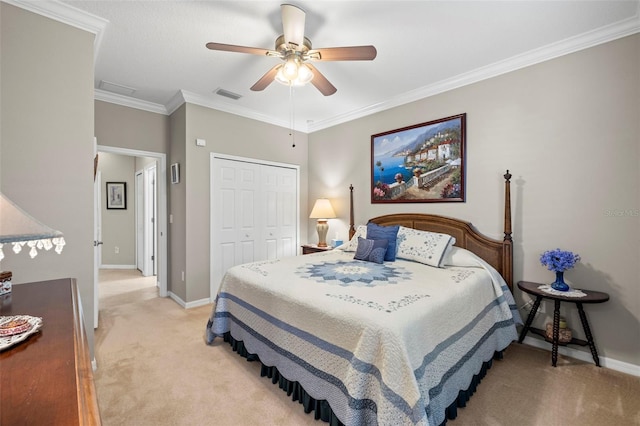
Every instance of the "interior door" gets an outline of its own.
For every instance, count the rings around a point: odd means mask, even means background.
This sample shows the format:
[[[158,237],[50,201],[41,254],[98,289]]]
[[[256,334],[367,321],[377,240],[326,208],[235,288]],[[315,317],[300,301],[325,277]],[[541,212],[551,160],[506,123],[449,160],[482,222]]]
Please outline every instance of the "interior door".
[[[211,204],[212,220],[212,242],[214,240],[212,258],[212,278],[214,282],[219,282],[227,269],[235,265],[256,260],[258,255],[256,244],[256,227],[257,215],[256,200],[260,195],[258,191],[259,179],[259,168],[256,164],[224,159],[215,159],[212,172],[212,200]]]
[[[265,259],[273,259],[295,255],[297,251],[296,237],[297,231],[297,173],[295,169],[275,166],[260,166],[261,175],[260,190],[264,197],[263,203],[264,221],[263,240]]]
[[[145,216],[144,207],[144,177],[142,171],[140,171],[135,174],[135,218],[136,240],[136,268],[145,275],[144,259],[145,257],[144,244],[145,238],[144,220]]]
[[[154,165],[145,169],[145,216],[144,220],[145,232],[145,267],[146,275],[157,275],[157,270],[156,254],[157,252],[157,233],[156,214],[157,210],[156,191],[156,166]]]
[[[102,207],[101,176],[101,172],[97,171],[95,175],[94,182],[94,244],[93,242],[94,252],[94,328],[98,328],[99,310],[99,268],[101,264],[101,252],[102,248],[101,231],[101,211]]]

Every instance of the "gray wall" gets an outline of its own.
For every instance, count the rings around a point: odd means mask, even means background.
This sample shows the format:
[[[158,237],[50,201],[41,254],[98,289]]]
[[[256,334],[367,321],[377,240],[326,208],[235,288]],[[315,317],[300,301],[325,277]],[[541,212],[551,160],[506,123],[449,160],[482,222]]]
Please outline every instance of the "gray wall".
[[[159,114],[100,101],[95,101],[95,134],[99,145],[160,153],[166,153],[169,145],[169,117]]]
[[[399,211],[443,214],[468,220],[484,233],[502,239],[503,173],[510,168],[512,175],[513,236],[515,245],[515,279],[551,283],[555,277],[538,262],[542,251],[559,247],[579,253],[583,260],[577,267],[565,273],[565,278],[576,287],[608,292],[612,298],[606,304],[585,306],[601,355],[640,366],[640,297],[638,279],[640,275],[639,214],[640,174],[640,34],[612,42],[386,111],[309,135],[309,183],[308,208],[316,197],[326,195],[332,198],[339,219],[330,220],[331,236],[338,230],[346,239],[348,219],[348,185],[355,186],[355,221],[362,224],[370,217]],[[370,135],[460,113],[467,113],[467,203],[446,203],[383,205],[370,203],[371,173],[369,161]],[[576,334],[584,335],[573,304],[563,304],[563,312]],[[546,304],[547,317],[536,320],[538,327],[549,321],[554,306]],[[520,306],[523,299],[519,290],[515,294]],[[308,222],[308,233],[313,232],[313,222]]]
[[[176,128],[172,135],[169,163],[179,162],[181,169],[181,182],[177,185],[170,185],[169,214],[174,214],[174,225],[169,225],[172,244],[184,244],[184,253],[170,259],[171,290],[186,303],[209,298],[210,226],[210,153],[214,152],[300,166],[301,203],[306,206],[307,170],[307,134],[296,133],[296,147],[292,149],[288,129],[187,103],[172,115],[172,123]],[[194,142],[198,138],[207,140],[207,147],[198,147]],[[301,226],[301,242],[307,242],[306,227]],[[302,209],[300,223],[305,224],[309,213]],[[181,271],[185,271],[185,282],[181,281]]]
[[[102,209],[101,213],[102,225],[102,267],[125,266],[135,267],[136,263],[135,216],[135,183],[136,157],[100,152],[99,156],[98,169],[101,173]],[[126,209],[107,209],[106,194],[106,186],[107,182],[126,182]]]
[[[67,244],[62,253],[43,252],[31,260],[26,252],[16,255],[5,250],[6,258],[2,262],[2,269],[12,271],[14,284],[65,277],[76,277],[80,291],[90,346],[93,350],[94,285],[93,280],[93,145],[94,129],[93,50],[94,36],[86,32],[0,2],[1,73],[1,154],[0,171],[2,192],[33,216],[48,225],[63,232]]]

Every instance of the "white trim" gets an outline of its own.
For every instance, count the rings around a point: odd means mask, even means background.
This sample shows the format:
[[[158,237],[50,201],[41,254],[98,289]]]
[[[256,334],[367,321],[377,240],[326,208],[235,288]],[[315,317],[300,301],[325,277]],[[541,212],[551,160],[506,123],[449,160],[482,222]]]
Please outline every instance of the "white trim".
[[[185,309],[189,309],[204,306],[213,303],[207,298],[202,299],[190,302],[186,302],[174,293],[170,291],[168,293],[169,297],[182,307]]]
[[[150,102],[122,95],[109,92],[96,88],[94,91],[94,99],[97,100],[128,107],[154,113],[166,115],[170,115],[167,109],[164,105]]]
[[[131,269],[132,270],[137,269],[137,265],[121,265],[105,264],[101,264],[99,268],[100,269],[116,269],[127,270]]]
[[[166,154],[162,153],[98,145],[98,152],[103,152],[121,155],[126,155],[138,157],[149,157],[157,159],[157,172],[156,176],[157,188],[157,226],[159,237],[157,243],[158,247],[157,259],[158,265],[157,277],[159,297],[167,297],[167,272],[168,268],[167,227],[167,167]]]
[[[385,101],[324,120],[315,122],[307,127],[308,133],[324,129],[392,108],[485,80],[513,71],[537,64],[640,32],[640,11],[635,16],[601,28],[556,42],[468,72],[438,82],[400,95]]]
[[[598,356],[599,360],[602,367],[611,369],[617,371],[635,376],[640,378],[640,366],[632,364],[606,357]],[[558,346],[558,352],[559,354],[593,364],[593,358],[590,352],[581,351],[567,346]],[[551,353],[551,344],[544,340],[533,337],[525,337],[523,343],[538,348],[547,350]],[[551,362],[551,354],[548,361]]]

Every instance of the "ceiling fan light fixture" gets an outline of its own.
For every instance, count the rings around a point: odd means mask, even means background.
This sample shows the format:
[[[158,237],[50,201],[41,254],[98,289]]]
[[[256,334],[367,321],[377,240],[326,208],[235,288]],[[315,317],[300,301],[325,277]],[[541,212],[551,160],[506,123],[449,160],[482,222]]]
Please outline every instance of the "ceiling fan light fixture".
[[[287,80],[292,81],[296,80],[298,76],[299,63],[296,57],[287,59],[287,60],[281,69],[283,75]]]
[[[275,78],[275,80],[284,85],[289,86],[303,86],[312,80],[313,76],[313,72],[305,64],[301,63],[297,60],[289,60],[279,68]],[[286,67],[289,65],[295,66],[295,70]]]

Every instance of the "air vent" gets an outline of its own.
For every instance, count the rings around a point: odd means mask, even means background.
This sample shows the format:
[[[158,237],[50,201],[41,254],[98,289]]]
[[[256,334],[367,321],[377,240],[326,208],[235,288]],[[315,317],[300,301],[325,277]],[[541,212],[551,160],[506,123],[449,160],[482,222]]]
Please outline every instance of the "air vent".
[[[136,89],[122,85],[102,80],[101,79],[99,86],[100,89],[111,92],[123,95],[130,96],[136,91]]]
[[[219,88],[214,93],[221,96],[236,100],[240,99],[242,96],[238,94]]]

